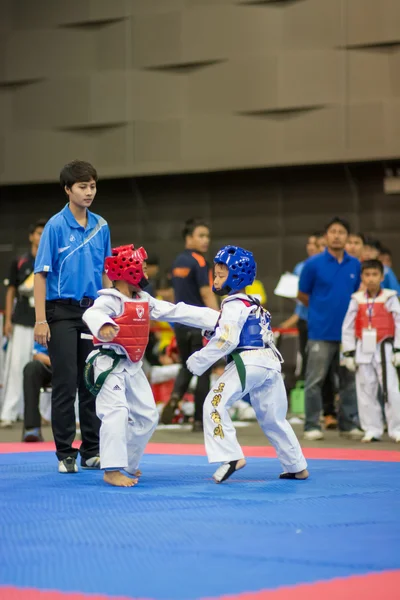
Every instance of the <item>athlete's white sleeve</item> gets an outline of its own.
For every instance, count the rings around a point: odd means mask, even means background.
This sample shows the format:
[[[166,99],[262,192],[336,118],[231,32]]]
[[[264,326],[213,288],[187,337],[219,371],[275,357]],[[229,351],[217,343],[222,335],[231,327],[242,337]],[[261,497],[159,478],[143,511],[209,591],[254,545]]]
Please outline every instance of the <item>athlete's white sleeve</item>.
[[[104,294],[98,297],[95,301],[92,307],[86,310],[83,315],[82,318],[89,328],[92,334],[102,342],[99,332],[103,325],[111,325],[119,329],[118,325],[111,319],[121,313],[121,300],[116,296]]]
[[[216,330],[214,335],[204,348],[190,356],[186,364],[189,371],[196,375],[201,375],[220,359],[229,354],[236,348],[239,342],[241,331],[248,315],[248,310],[243,302],[239,300],[228,302],[222,306],[221,316]]]
[[[150,316],[151,320],[172,322],[201,329],[214,329],[216,325],[220,313],[210,308],[204,307],[198,307],[186,304],[181,302],[176,305],[162,300],[158,300],[150,296],[148,297],[150,312]]]
[[[358,310],[358,303],[356,299],[352,298],[349,305],[348,309],[343,322],[342,329],[342,352],[356,351],[355,321]]]
[[[394,348],[400,349],[400,304],[399,300],[397,296],[392,296],[387,300],[386,305],[387,310],[392,313],[394,319],[395,325]]]

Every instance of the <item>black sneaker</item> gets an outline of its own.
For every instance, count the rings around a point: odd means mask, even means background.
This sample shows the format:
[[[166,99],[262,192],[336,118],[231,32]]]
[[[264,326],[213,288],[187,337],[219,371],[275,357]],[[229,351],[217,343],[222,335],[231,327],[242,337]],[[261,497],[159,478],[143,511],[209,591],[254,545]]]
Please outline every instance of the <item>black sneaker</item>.
[[[173,419],[176,412],[179,408],[180,397],[172,395],[162,411],[160,420],[162,424],[169,425],[167,424],[172,424]]]
[[[88,459],[81,458],[81,465],[82,469],[93,470],[98,469],[96,470],[100,469],[100,458],[99,456],[95,456]]]
[[[204,431],[203,422],[201,421],[196,421],[198,420],[194,421],[192,429],[192,432],[197,432],[201,433]]]
[[[74,457],[68,457],[64,459],[59,461],[58,468],[58,472],[63,474],[68,473],[77,473],[78,471],[78,467],[76,463],[76,458]]]

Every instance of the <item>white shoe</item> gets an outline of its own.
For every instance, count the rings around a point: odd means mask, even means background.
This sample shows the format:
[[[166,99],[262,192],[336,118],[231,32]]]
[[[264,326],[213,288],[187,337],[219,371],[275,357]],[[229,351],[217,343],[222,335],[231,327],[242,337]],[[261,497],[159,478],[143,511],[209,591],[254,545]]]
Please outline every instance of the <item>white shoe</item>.
[[[364,436],[364,432],[361,430],[357,428],[354,428],[348,432],[347,431],[348,435],[351,439],[358,440],[362,439]]]
[[[395,443],[400,443],[400,433],[398,434],[397,434],[392,438]]]
[[[306,440],[311,441],[315,441],[324,439],[324,435],[321,430],[316,429],[304,432],[303,438]]]
[[[380,437],[377,436],[371,433],[368,433],[368,432],[362,437],[361,442],[364,443],[376,442],[381,441]]]
[[[76,458],[72,457],[68,457],[64,459],[59,461],[58,468],[58,472],[63,474],[70,473],[77,473],[78,471],[78,467],[76,463]]]
[[[0,423],[0,427],[3,428],[11,428],[13,426],[14,422],[9,420],[2,420]]]

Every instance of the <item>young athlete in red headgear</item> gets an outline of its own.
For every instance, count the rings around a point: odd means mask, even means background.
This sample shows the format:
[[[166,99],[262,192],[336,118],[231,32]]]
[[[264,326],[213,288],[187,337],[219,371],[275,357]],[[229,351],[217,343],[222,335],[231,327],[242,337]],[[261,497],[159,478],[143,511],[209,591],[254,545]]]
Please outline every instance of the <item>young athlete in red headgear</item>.
[[[101,468],[105,470],[104,480],[111,485],[129,487],[137,484],[139,462],[146,446],[158,422],[158,415],[150,385],[142,369],[142,360],[148,341],[151,320],[174,322],[203,329],[214,329],[219,313],[211,309],[190,306],[180,302],[176,305],[153,298],[141,289],[147,284],[145,260],[148,256],[143,248],[135,249],[132,244],[112,249],[112,256],[105,260],[105,272],[114,284],[113,288],[101,290],[93,306],[84,313],[83,317],[94,337],[95,350],[89,355],[86,370],[86,381],[89,388],[96,396],[96,412],[101,421],[100,438],[100,454]]]

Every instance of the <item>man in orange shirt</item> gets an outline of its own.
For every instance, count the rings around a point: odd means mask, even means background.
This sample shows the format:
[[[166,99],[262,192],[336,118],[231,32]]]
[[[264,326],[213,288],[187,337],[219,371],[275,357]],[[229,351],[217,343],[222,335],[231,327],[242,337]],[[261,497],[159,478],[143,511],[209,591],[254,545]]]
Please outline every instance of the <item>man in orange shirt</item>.
[[[175,258],[172,269],[172,281],[175,297],[175,302],[184,302],[194,306],[207,307],[218,310],[218,304],[210,286],[211,271],[204,255],[208,250],[210,239],[210,229],[205,221],[198,219],[190,219],[185,223],[182,233],[185,243],[185,250]],[[161,416],[161,423],[170,424],[180,401],[186,392],[193,374],[186,368],[186,362],[189,356],[203,347],[203,342],[201,330],[180,325],[174,326],[182,367],[175,382],[174,388],[170,400],[166,405]],[[210,372],[206,371],[198,380],[195,392],[195,410],[193,431],[203,431],[203,404],[210,387]]]

